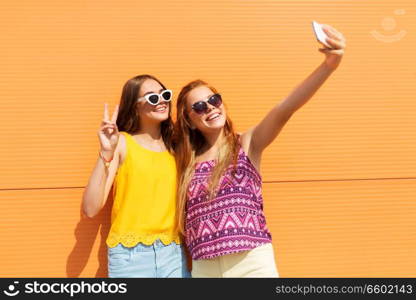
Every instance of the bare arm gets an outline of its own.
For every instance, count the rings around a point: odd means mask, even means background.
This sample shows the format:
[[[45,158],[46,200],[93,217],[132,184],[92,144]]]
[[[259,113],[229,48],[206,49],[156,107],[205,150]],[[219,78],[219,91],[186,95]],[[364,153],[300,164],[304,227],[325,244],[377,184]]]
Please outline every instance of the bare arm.
[[[119,150],[122,140],[122,136],[120,136],[119,142],[113,158],[108,168],[105,165],[103,160],[99,157],[93,170],[92,174],[86,187],[83,194],[83,211],[87,216],[91,218],[95,216],[104,206],[108,198],[109,193],[113,184],[115,176],[117,172],[119,165],[120,159]],[[111,155],[108,155],[109,158]]]
[[[249,140],[249,148],[252,155],[257,156],[274,140],[295,111],[296,111],[309,101],[316,92],[338,66],[344,53],[345,43],[345,39],[342,34],[326,24],[324,28],[330,38],[326,40],[333,48],[325,48],[318,50],[326,54],[325,61],[322,63],[302,82],[280,103],[274,107],[272,109],[259,124],[245,133],[246,140]]]
[[[115,175],[118,169],[120,161],[120,155],[121,147],[125,147],[125,143],[124,138],[119,138],[120,135],[117,128],[116,122],[118,111],[118,105],[110,121],[108,117],[108,113],[107,104],[105,104],[104,117],[98,135],[100,140],[101,146],[100,150],[106,160],[113,158],[108,167],[105,166],[105,163],[101,157],[99,157],[93,171],[88,183],[84,191],[82,203],[83,211],[88,217],[94,217],[101,209],[105,204],[107,200],[109,192],[113,183]]]

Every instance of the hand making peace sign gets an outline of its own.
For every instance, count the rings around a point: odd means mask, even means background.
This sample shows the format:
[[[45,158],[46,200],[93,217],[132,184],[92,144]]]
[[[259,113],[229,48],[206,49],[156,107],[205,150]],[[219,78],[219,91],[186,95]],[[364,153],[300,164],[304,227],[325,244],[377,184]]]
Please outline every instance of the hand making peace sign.
[[[98,135],[101,146],[101,151],[105,152],[112,155],[114,154],[118,142],[119,136],[119,132],[116,124],[119,108],[117,104],[112,116],[111,121],[109,118],[108,105],[109,104],[105,103],[104,108],[104,117],[101,123],[100,130],[99,128]]]

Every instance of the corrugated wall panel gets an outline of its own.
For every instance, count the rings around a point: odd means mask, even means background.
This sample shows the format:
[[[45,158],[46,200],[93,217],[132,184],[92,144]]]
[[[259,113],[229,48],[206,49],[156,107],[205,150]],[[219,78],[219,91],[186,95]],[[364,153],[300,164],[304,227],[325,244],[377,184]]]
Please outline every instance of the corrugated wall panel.
[[[103,102],[109,102],[112,109],[119,99],[122,85],[129,78],[142,72],[156,75],[177,94],[181,86],[196,78],[206,79],[221,91],[238,130],[243,131],[255,124],[313,70],[323,59],[310,27],[310,20],[331,24],[347,37],[346,55],[340,67],[310,101],[292,117],[277,139],[264,153],[262,172],[267,196],[265,200],[281,268],[281,276],[340,276],[348,274],[402,276],[412,275],[410,266],[399,253],[414,252],[415,244],[409,237],[406,241],[402,231],[414,236],[414,211],[416,167],[415,79],[416,61],[412,58],[416,41],[415,1],[409,1],[193,1],[125,1],[116,4],[112,1],[46,1],[1,2],[0,7],[0,30],[2,34],[0,81],[1,120],[4,141],[0,151],[0,201],[2,208],[0,218],[1,237],[9,246],[1,251],[0,276],[86,276],[103,275],[104,239],[93,226],[78,226],[81,195],[97,157],[98,141],[96,134],[102,114]],[[336,204],[351,199],[351,209],[359,209],[361,197],[375,206],[358,220],[340,209]],[[368,257],[374,252],[374,261],[354,255],[348,257],[345,251],[356,251],[354,240],[368,238],[374,231],[375,237],[365,250]],[[303,238],[313,245],[320,241],[328,246],[323,253],[332,260],[319,269],[313,265],[322,253],[311,247],[301,248]],[[335,214],[336,218],[310,224],[310,207],[308,198],[327,213]],[[347,235],[351,249],[333,235],[322,241],[328,225],[345,232],[350,225],[356,235]],[[400,222],[408,222],[406,227],[384,222],[376,213],[403,212]],[[90,255],[82,256],[66,269],[66,263],[76,239],[80,241],[77,247]],[[34,245],[37,256],[25,265],[12,260],[26,253],[23,249]],[[373,219],[379,227],[357,229],[353,224]],[[389,245],[382,233],[387,230],[403,243]],[[299,211],[297,227],[287,220],[293,211]],[[109,224],[103,215],[90,224]],[[386,253],[391,257],[385,265],[381,259]],[[60,226],[50,229],[58,216]],[[393,36],[401,37],[395,42],[387,42]]]
[[[264,189],[266,219],[271,229],[278,267],[282,277],[414,277],[416,266],[416,225],[414,221],[416,216],[416,178],[407,180],[357,180],[275,183],[265,184]]]
[[[6,191],[0,191],[0,207],[2,214],[0,233],[2,240],[2,249],[0,253],[0,277],[92,277],[96,276],[107,277],[107,249],[105,243],[105,239],[109,231],[111,199],[104,208],[94,219],[81,218],[79,205],[82,194],[82,189],[70,188],[68,189],[58,189]]]
[[[278,183],[265,183],[264,188],[265,212],[273,237],[273,243],[280,276],[286,277],[413,277],[416,266],[416,227],[414,222],[416,215],[416,179],[410,180],[363,180]],[[83,189],[48,189],[41,190],[0,191],[0,210],[2,214],[0,232],[3,242],[1,253],[1,277],[47,277],[51,276],[62,277],[105,277],[107,273],[107,261],[105,239],[109,230],[111,199],[102,212],[94,219],[80,218],[79,202]]]

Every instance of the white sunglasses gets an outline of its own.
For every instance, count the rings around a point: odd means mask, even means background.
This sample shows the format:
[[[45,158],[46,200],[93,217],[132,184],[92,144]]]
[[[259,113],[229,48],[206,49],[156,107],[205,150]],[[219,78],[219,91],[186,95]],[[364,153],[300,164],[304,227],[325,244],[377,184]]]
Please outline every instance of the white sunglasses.
[[[167,89],[167,90],[162,91],[160,94],[156,93],[152,93],[148,94],[143,97],[140,98],[136,101],[140,101],[144,99],[150,104],[153,105],[157,105],[162,101],[168,102],[171,101],[172,95],[172,91]]]

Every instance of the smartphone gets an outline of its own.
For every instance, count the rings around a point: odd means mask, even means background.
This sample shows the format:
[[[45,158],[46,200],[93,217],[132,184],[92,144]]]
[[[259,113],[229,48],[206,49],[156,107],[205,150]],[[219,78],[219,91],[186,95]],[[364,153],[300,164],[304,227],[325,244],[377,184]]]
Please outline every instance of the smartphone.
[[[331,48],[333,48],[326,42],[326,38],[328,38],[327,34],[323,31],[322,26],[322,25],[315,21],[312,21],[312,27],[316,37],[317,41],[325,45],[326,47]]]

